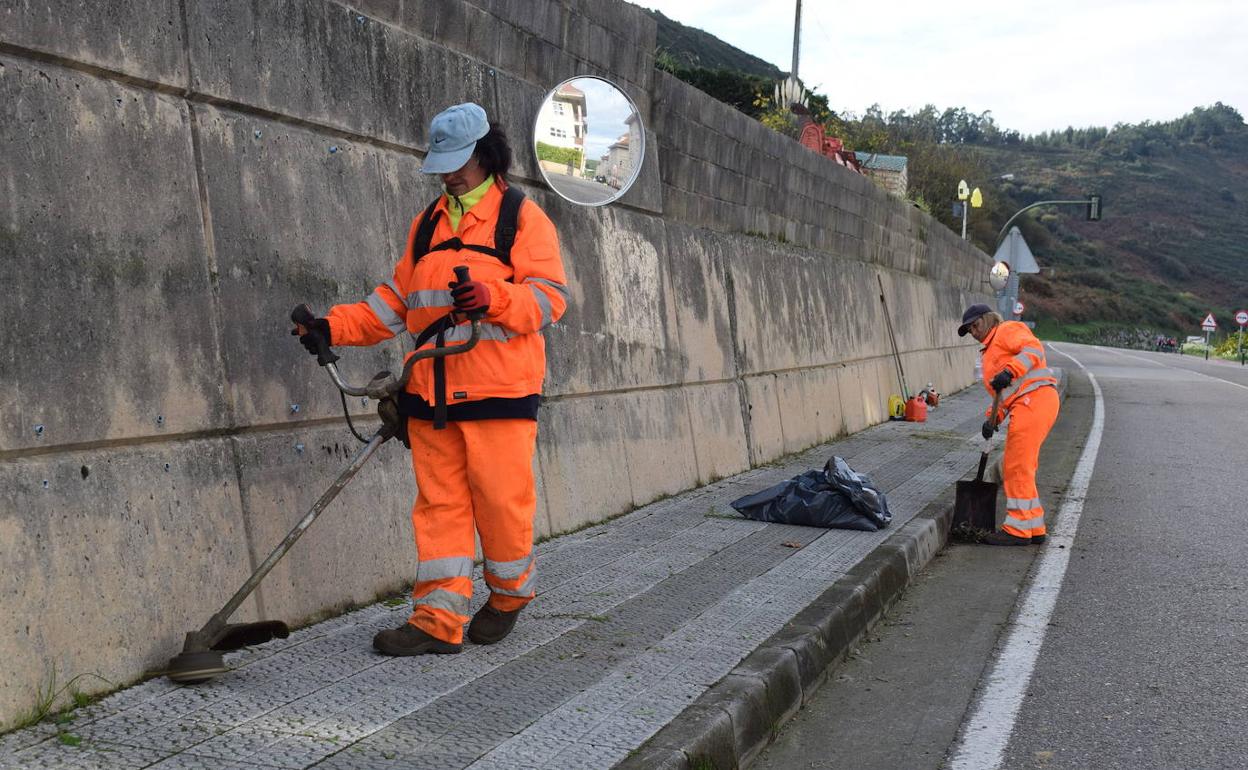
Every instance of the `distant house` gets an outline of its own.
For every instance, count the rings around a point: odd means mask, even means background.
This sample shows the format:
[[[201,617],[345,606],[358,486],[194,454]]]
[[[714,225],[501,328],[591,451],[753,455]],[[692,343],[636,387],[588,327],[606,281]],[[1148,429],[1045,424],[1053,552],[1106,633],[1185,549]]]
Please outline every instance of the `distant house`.
[[[576,172],[583,173],[585,160],[584,154],[587,129],[587,109],[585,93],[565,82],[550,100],[545,103],[539,113],[536,126],[536,140],[544,144],[576,150],[580,152],[580,167]],[[557,164],[549,164],[552,171]]]
[[[629,181],[633,174],[635,148],[641,148],[643,140],[641,133],[642,129],[639,116],[634,112],[626,118],[628,133],[621,135],[608,149],[608,154],[602,158],[598,166],[599,173],[605,176],[608,184],[614,188],[619,189]]]
[[[856,156],[863,169],[869,177],[885,190],[902,199],[906,199],[908,194],[908,157],[858,151]]]

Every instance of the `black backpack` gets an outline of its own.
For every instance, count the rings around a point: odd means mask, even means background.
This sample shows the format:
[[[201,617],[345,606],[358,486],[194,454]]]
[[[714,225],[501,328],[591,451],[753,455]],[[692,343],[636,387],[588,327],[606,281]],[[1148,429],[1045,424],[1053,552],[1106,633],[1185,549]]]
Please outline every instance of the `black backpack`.
[[[431,247],[430,243],[441,212],[434,212],[440,197],[429,204],[424,213],[413,242],[414,261],[419,261],[424,255],[433,251],[451,249],[468,249],[493,256],[510,267],[510,252],[516,236],[519,211],[525,197],[524,192],[514,186],[510,186],[504,191],[498,219],[495,230],[495,248],[473,244],[465,244],[456,236]]]

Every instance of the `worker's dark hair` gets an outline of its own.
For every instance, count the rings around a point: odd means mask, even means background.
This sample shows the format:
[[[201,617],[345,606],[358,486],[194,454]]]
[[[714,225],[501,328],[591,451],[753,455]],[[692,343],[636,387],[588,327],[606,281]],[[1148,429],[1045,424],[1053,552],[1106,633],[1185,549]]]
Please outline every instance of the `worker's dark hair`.
[[[474,153],[480,165],[487,175],[492,174],[498,179],[504,180],[512,162],[512,152],[505,133],[500,125],[496,123],[490,123],[488,133],[476,142]]]

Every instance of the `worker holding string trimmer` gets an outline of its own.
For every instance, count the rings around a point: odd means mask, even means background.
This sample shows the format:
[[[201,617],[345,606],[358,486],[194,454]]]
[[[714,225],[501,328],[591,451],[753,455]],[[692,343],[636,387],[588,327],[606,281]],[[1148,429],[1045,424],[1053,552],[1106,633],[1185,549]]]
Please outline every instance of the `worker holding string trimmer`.
[[[544,341],[539,331],[563,316],[569,298],[555,228],[545,212],[505,180],[513,157],[505,135],[479,105],[469,103],[454,106],[433,117],[422,173],[440,175],[446,192],[412,221],[405,252],[389,279],[362,302],[335,306],[321,319],[308,314],[298,328],[304,345],[316,353],[321,338],[331,345],[371,345],[405,332],[417,338],[417,347],[463,344],[468,335],[467,317],[482,317],[480,343],[465,355],[418,362],[398,403],[406,421],[418,491],[412,514],[418,560],[411,617],[402,627],[377,633],[373,646],[389,656],[460,652],[473,589],[474,530],[479,533],[490,597],[472,619],[467,634],[475,644],[501,642],[534,594],[533,523],[536,501],[533,467],[537,415],[545,369]],[[471,279],[457,283],[453,268],[468,265]]]
[[[990,408],[982,430],[985,439],[991,438],[996,426],[1009,415],[1010,423],[1005,443],[1003,480],[1006,496],[1007,514],[1000,531],[990,533],[983,542],[994,545],[1024,545],[1044,542],[1046,535],[1044,514],[1035,481],[1041,447],[1057,418],[1059,407],[1055,376],[1047,366],[1043,345],[1024,323],[1005,320],[985,304],[973,304],[964,312],[958,334],[964,336],[969,333],[982,344],[982,368],[985,386],[990,394],[1000,393],[1000,405],[995,421]]]

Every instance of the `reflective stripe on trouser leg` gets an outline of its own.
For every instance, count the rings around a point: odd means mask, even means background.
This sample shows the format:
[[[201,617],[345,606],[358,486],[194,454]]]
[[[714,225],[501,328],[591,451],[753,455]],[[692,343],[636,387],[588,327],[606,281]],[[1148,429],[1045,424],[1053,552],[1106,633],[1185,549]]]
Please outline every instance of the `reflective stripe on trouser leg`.
[[[1006,438],[1003,467],[1007,514],[1001,530],[1013,535],[1023,537],[1046,534],[1044,514],[1035,481],[1041,447],[1057,417],[1059,404],[1056,388],[1043,387],[1024,396],[1013,404],[1010,413],[1010,425]]]
[[[412,457],[418,492],[411,514],[418,559],[418,570],[412,593],[414,606],[409,622],[435,637],[451,643],[461,643],[464,625],[468,619],[473,588],[471,574],[475,545],[465,443],[456,423],[448,423],[445,430],[434,431],[431,422],[409,419],[408,425]]]
[[[489,605],[507,613],[521,608],[534,597],[535,569],[532,550],[536,494],[533,466],[537,427],[536,421],[521,419],[491,419],[459,423],[459,427],[464,436],[468,460],[467,466],[475,522],[485,560],[485,580],[490,589]]]

